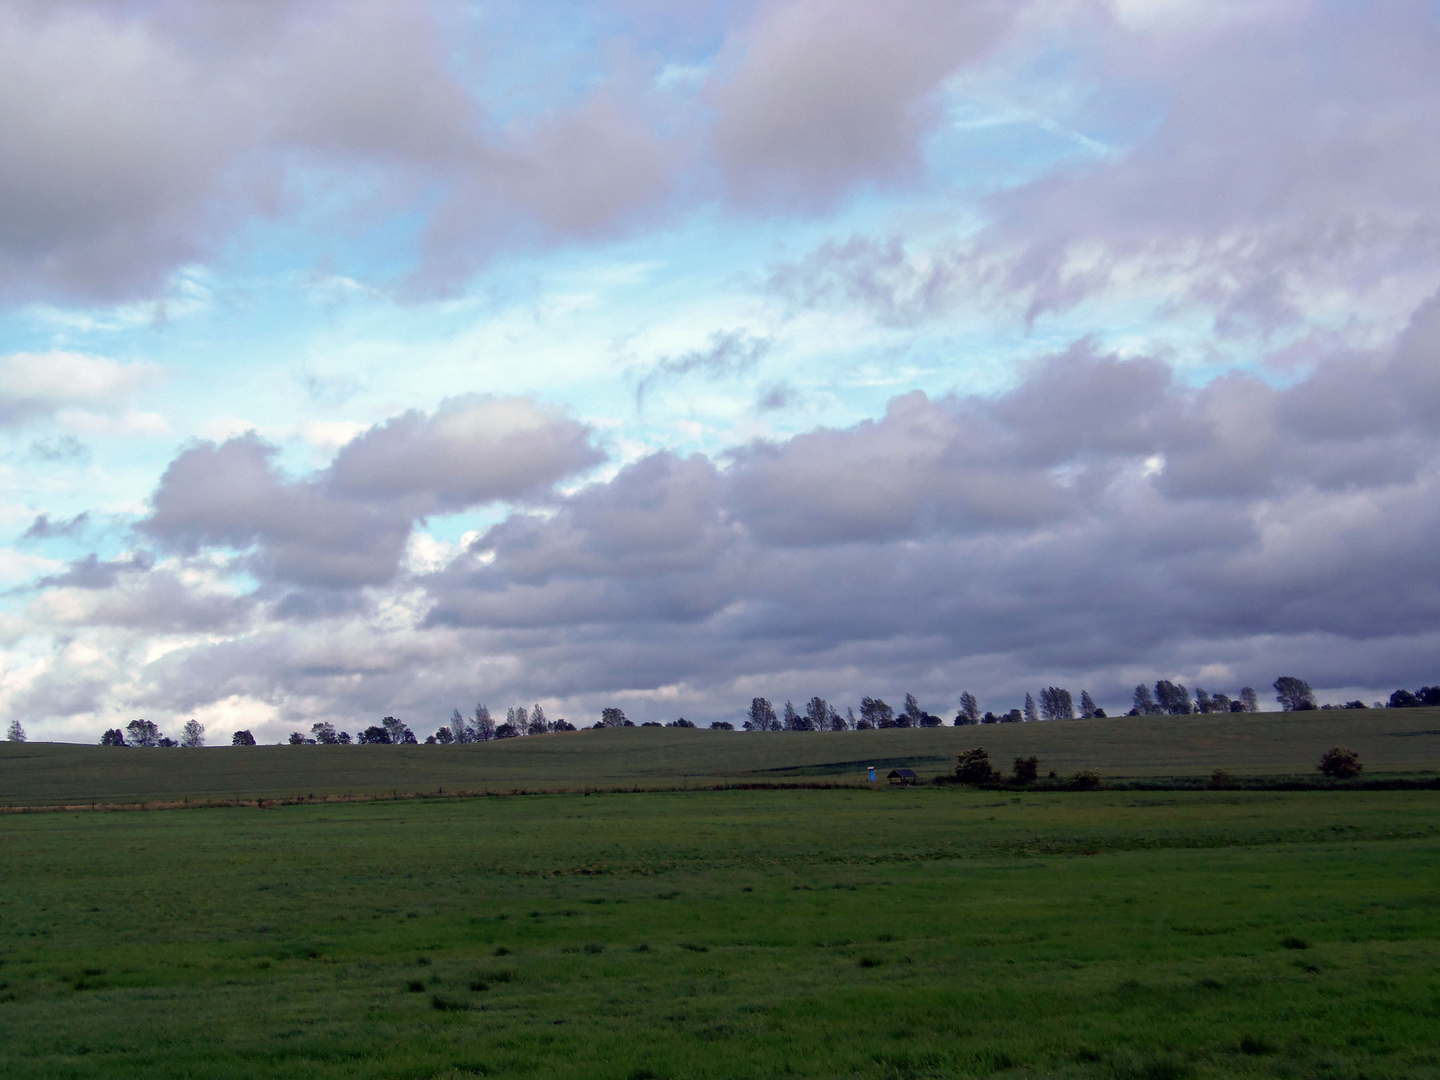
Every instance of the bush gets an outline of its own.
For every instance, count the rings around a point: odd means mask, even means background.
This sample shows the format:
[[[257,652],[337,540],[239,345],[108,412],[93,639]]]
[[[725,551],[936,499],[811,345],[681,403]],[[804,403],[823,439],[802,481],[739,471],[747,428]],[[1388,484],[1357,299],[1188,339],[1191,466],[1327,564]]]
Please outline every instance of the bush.
[[[726,721],[715,721],[710,724],[710,730],[714,730],[733,731],[735,726],[731,723]]]
[[[1356,751],[1335,746],[1326,751],[1316,769],[1326,776],[1335,779],[1354,779],[1363,769]]]
[[[994,772],[985,749],[977,747],[958,755],[958,762],[955,772],[956,781],[963,783],[982,783],[993,779]]]
[[[1070,786],[1076,790],[1095,790],[1100,787],[1101,777],[1097,770],[1082,770],[1073,775]]]
[[[1217,768],[1212,773],[1210,779],[1210,786],[1215,789],[1223,789],[1228,787],[1231,779],[1230,775],[1225,769]]]
[[[1017,757],[1014,761],[1014,779],[1017,784],[1027,784],[1035,782],[1038,777],[1038,758],[1032,755],[1028,758]]]

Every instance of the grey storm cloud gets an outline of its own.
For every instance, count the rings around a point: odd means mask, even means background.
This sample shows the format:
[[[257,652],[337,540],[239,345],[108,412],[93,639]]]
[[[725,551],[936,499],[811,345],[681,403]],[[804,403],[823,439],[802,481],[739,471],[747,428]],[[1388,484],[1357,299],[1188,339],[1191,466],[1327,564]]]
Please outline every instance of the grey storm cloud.
[[[1433,678],[1428,670],[1397,671],[1376,643],[1428,631],[1440,613],[1440,555],[1429,538],[1440,521],[1439,307],[1433,301],[1385,353],[1330,360],[1287,389],[1238,374],[1197,389],[1178,384],[1161,361],[1099,355],[1085,342],[1036,366],[1014,390],[994,398],[901,396],[881,419],[738,448],[723,460],[655,454],[564,500],[551,517],[516,516],[475,541],[474,550],[431,579],[431,625],[519,633],[575,686],[712,681],[813,669],[883,680],[896,652],[917,680],[997,680],[997,672],[1048,672],[1053,679],[1146,664],[1171,672],[1186,664],[1243,663],[1246,678],[1302,640],[1345,639],[1394,678]],[[1347,659],[1336,677],[1356,678],[1359,665]]]
[[[1011,390],[993,397],[898,395],[879,419],[736,447],[721,455],[651,453],[567,495],[549,486],[598,460],[583,428],[522,402],[470,400],[376,426],[346,447],[329,468],[302,480],[280,474],[271,449],[253,435],[184,450],[161,481],[142,532],[202,564],[210,547],[245,549],[266,585],[249,598],[191,591],[173,571],[81,561],[69,570],[52,622],[136,626],[225,627],[247,632],[177,647],[133,673],[131,692],[178,714],[234,695],[269,703],[286,722],[391,714],[444,718],[452,707],[545,699],[581,721],[616,700],[641,715],[678,708],[691,718],[732,717],[752,695],[849,701],[913,690],[932,711],[951,710],[960,688],[1007,707],[1040,684],[1082,686],[1113,706],[1136,681],[1170,677],[1225,693],[1291,672],[1351,694],[1434,681],[1440,573],[1440,300],[1430,301],[1388,348],[1325,358],[1283,387],[1245,373],[1190,387],[1159,359],[1114,357],[1086,340],[1033,364]],[[527,493],[544,505],[514,511],[433,573],[406,569],[399,558],[413,520],[429,512]],[[379,616],[386,586],[413,598],[410,617]],[[513,456],[488,456],[514,437]]]
[[[291,585],[337,588],[382,584],[394,578],[415,520],[494,502],[544,497],[554,483],[604,460],[585,425],[541,409],[525,399],[468,397],[448,400],[430,417],[411,411],[363,433],[343,447],[329,466],[312,477],[292,480],[281,473],[273,460],[279,449],[251,433],[219,444],[201,443],[182,452],[166,470],[151,500],[153,512],[137,526],[143,535],[172,549],[191,552],[211,546],[254,550],[252,566],[264,579]]]

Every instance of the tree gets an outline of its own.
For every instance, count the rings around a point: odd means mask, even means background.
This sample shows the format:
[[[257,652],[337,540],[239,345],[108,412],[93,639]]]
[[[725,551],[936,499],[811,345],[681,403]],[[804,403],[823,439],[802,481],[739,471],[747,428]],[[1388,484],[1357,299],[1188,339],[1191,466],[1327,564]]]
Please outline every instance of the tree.
[[[807,730],[806,724],[791,702],[787,700],[782,711],[782,724],[785,731]]]
[[[1195,693],[1195,712],[1198,714],[1208,714],[1214,711],[1214,706],[1213,701],[1209,694],[1201,688],[1197,686]]]
[[[1159,680],[1155,686],[1155,697],[1159,711],[1171,715],[1188,715],[1192,711],[1188,690],[1183,684],[1176,684],[1166,680]]]
[[[733,731],[735,726],[731,723],[726,721],[713,721],[709,726],[710,730]]]
[[[330,722],[318,722],[312,725],[312,738],[315,743],[326,745],[336,745],[340,744],[339,734]]]
[[[315,739],[308,739],[301,733],[297,731],[291,733],[288,738],[288,745],[306,745],[315,743]]]
[[[475,741],[474,734],[462,713],[458,708],[453,710],[448,726],[452,742],[458,744],[466,744]],[[439,741],[437,731],[437,741]]]
[[[1133,703],[1132,715],[1156,715],[1162,711],[1154,700],[1148,686],[1141,684],[1135,687],[1132,697]]]
[[[1071,720],[1075,719],[1073,700],[1069,691],[1065,689],[1051,686],[1042,690],[1040,706],[1043,717],[1046,721],[1063,720]]]
[[[980,721],[983,724],[992,724],[1000,722],[1000,717],[996,715],[993,711],[986,711]]]
[[[231,746],[252,746],[256,745],[256,741],[252,733],[248,730],[237,730],[232,735]]]
[[[668,728],[685,728],[692,729],[697,728],[695,724],[682,717],[675,721],[664,724]]]
[[[159,729],[154,723],[144,719],[136,719],[127,724],[126,730],[130,738],[130,745],[142,747],[155,747],[159,745],[161,736]]]
[[[1036,722],[1039,718],[1035,702],[1031,694],[1027,692],[1025,697],[1024,708],[1024,721],[1029,722]]]
[[[412,730],[398,718],[387,716],[382,719],[381,724],[389,736],[389,743],[394,744],[416,744],[416,739]]]
[[[1258,695],[1254,689],[1250,687],[1241,688],[1239,701],[1241,706],[1241,712],[1250,714],[1259,713],[1259,708]]]
[[[806,704],[805,719],[808,730],[820,732],[830,728],[830,708],[827,702],[822,698],[815,696]]]
[[[490,741],[496,736],[496,726],[487,707],[482,704],[477,704],[474,715],[474,725],[473,729],[475,741]]]
[[[925,714],[918,704],[917,700],[913,694],[906,692],[903,711],[907,727],[922,727]]]
[[[971,692],[965,691],[960,694],[959,705],[959,714],[965,717],[968,724],[978,724],[980,717],[980,712],[977,699]]]
[[[845,731],[850,727],[846,717],[841,715],[832,705],[828,711],[829,730],[834,731]]]
[[[456,741],[453,733],[450,727],[442,725],[433,735],[427,738],[427,743],[434,743],[442,745],[448,745],[452,744]]]
[[[880,729],[894,727],[894,711],[882,700],[866,696],[861,699],[860,712],[860,725],[868,725],[868,729]]]
[[[18,719],[10,721],[7,731],[7,741],[14,743],[23,743],[27,741],[27,735],[20,721]]]
[[[537,735],[549,733],[551,729],[541,705],[536,703],[531,711],[529,724],[527,728],[528,734]]]
[[[767,731],[776,729],[779,725],[777,715],[771,703],[763,697],[754,697],[752,701],[747,715],[747,719],[743,725],[745,731]]]
[[[573,732],[577,730],[576,726],[563,718],[559,718],[554,723],[552,730],[558,733],[569,732]]]
[[[102,736],[100,741],[100,745],[107,746],[126,746],[123,733],[117,728],[112,728],[105,731]]]
[[[1313,710],[1317,708],[1314,695],[1308,683],[1301,679],[1291,676],[1281,676],[1272,684],[1277,696],[1276,700],[1280,703],[1284,712]]]
[[[1317,767],[1325,776],[1336,779],[1354,779],[1363,769],[1356,751],[1335,746],[1324,753]]]
[[[515,725],[507,720],[498,726],[495,733],[495,739],[506,739],[520,737],[522,733]]]
[[[999,723],[1019,723],[1024,721],[1025,717],[1020,708],[1013,708],[998,718]],[[1031,704],[1033,708],[1033,700]]]
[[[1027,784],[1035,782],[1038,777],[1038,758],[1033,755],[1027,758],[1016,757],[1014,761],[1014,778],[1017,784]]]
[[[1091,695],[1086,690],[1082,690],[1080,705],[1081,717],[1085,719],[1095,718],[1098,710],[1096,705]]]
[[[626,726],[633,726],[627,719],[621,709],[614,707],[602,708],[601,718],[595,726],[599,728],[618,728]]]
[[[1435,686],[1422,686],[1416,695],[1423,705],[1432,707],[1440,705],[1440,685]]]
[[[1234,702],[1225,694],[1221,693],[1217,693],[1211,697],[1211,705],[1210,712],[1216,714],[1229,713],[1233,711]],[[1199,694],[1197,687],[1197,699]]]
[[[956,780],[962,783],[984,783],[993,778],[993,770],[986,749],[977,747],[958,755],[958,762],[955,772]]]
[[[193,718],[183,725],[180,746],[188,748],[199,748],[205,745],[205,727]]]
[[[528,733],[529,717],[527,709],[523,706],[508,709],[505,723],[515,730],[518,735],[524,735]]]
[[[386,727],[376,725],[372,725],[360,733],[357,738],[358,744],[375,745],[389,745],[392,741],[390,734]]]
[[[1406,689],[1399,689],[1390,696],[1388,703],[1388,708],[1403,708],[1418,707],[1422,704],[1418,697]]]

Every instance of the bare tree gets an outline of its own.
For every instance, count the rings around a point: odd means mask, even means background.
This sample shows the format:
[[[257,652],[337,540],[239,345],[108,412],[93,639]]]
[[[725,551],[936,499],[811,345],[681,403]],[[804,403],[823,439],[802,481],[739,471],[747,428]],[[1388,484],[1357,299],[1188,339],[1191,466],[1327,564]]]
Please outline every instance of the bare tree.
[[[752,699],[747,719],[743,726],[746,731],[768,731],[777,729],[779,724],[776,712],[771,703],[763,697],[757,697]]]
[[[458,708],[452,710],[452,715],[448,726],[450,731],[452,742],[459,744],[467,744],[476,740],[470,726]]]
[[[477,704],[474,714],[474,725],[473,729],[475,741],[489,741],[495,738],[496,730],[496,725],[487,707],[482,704]]]

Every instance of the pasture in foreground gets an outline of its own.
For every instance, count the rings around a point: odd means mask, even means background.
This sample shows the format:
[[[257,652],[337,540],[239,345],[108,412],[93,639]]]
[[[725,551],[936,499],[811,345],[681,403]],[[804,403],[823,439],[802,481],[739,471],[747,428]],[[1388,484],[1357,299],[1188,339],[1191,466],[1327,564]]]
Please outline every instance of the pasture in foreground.
[[[1063,722],[826,733],[788,732],[747,733],[647,728],[574,732],[461,746],[273,746],[148,750],[62,744],[0,744],[0,805],[20,806],[422,793],[677,787],[741,783],[863,783],[866,765],[911,767],[924,777],[952,771],[960,751],[986,746],[995,765],[1007,771],[1016,756],[1038,755],[1043,770],[1066,775],[1093,768],[1106,778],[1207,777],[1218,767],[1236,775],[1315,775],[1315,766],[1324,750],[1337,743],[1358,750],[1368,775],[1433,776],[1440,768],[1440,708],[1118,718]]]
[[[683,791],[138,812],[25,814],[1,817],[0,1074],[75,1078],[568,1076],[609,1078],[876,1077],[1439,1077],[1440,801],[1433,792],[1000,794],[952,788],[901,790]]]

